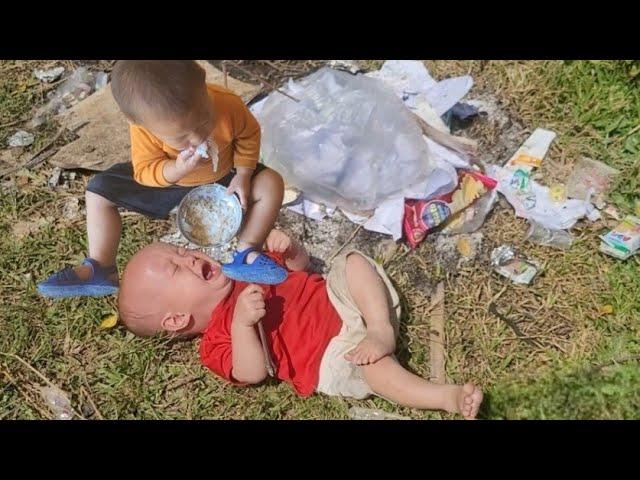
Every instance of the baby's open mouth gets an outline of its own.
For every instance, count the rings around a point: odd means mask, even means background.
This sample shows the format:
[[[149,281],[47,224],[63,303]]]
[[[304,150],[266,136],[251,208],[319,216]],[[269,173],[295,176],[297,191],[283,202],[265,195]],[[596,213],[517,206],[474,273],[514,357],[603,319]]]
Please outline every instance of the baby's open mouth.
[[[206,281],[211,280],[214,276],[214,271],[212,265],[207,262],[204,262],[202,268],[202,273],[203,277]]]

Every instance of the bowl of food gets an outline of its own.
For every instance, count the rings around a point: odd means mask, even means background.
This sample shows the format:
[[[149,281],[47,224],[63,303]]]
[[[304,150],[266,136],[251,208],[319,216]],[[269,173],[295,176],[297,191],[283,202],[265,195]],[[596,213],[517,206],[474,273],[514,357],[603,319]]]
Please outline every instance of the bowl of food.
[[[178,228],[184,237],[192,243],[202,247],[216,247],[228,244],[236,235],[240,228],[242,220],[242,207],[236,195],[229,195],[226,188],[217,184],[210,184],[198,187],[190,191],[183,199],[178,208],[177,220]]]

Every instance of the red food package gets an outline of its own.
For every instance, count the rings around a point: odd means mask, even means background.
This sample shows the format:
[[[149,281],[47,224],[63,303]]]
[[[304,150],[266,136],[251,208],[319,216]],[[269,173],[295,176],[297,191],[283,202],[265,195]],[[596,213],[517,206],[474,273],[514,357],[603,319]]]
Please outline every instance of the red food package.
[[[462,170],[458,173],[459,183],[455,190],[447,194],[428,200],[406,200],[403,226],[406,239],[411,248],[416,248],[424,239],[428,233],[452,215],[466,208],[479,198],[495,188],[498,183],[493,179],[476,171]]]

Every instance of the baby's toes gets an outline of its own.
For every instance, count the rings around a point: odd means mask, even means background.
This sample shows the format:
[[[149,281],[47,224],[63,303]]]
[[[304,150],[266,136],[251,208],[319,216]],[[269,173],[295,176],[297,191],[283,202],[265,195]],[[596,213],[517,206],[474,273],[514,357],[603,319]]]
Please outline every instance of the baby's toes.
[[[360,365],[364,365],[368,363],[368,355],[364,352],[358,356],[357,364]]]

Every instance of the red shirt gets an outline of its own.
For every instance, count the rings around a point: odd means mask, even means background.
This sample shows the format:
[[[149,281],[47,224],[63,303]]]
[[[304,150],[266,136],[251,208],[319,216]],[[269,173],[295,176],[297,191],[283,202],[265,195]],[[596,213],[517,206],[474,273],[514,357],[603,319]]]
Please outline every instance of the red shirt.
[[[263,285],[267,313],[262,319],[276,373],[276,378],[290,383],[299,395],[305,396],[311,395],[317,387],[322,357],[331,339],[340,332],[342,321],[329,299],[326,288],[326,282],[320,275],[302,271],[290,272],[287,280],[279,285],[271,286]],[[236,282],[229,296],[214,309],[210,323],[204,333],[200,346],[200,353],[203,364],[219,376],[233,383],[238,383],[232,376],[232,363],[231,324],[238,295],[246,288],[247,283]],[[282,265],[282,258],[273,254],[269,255]]]

